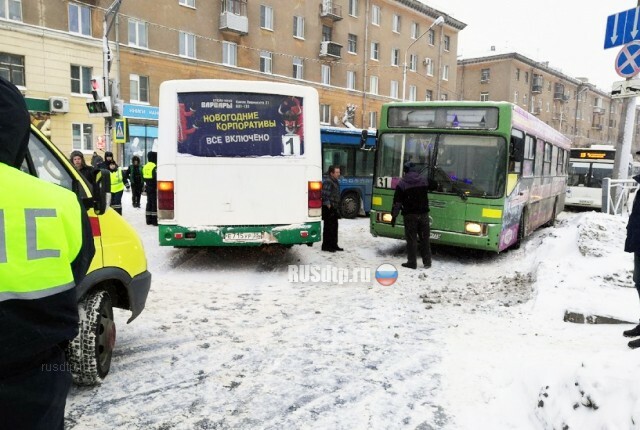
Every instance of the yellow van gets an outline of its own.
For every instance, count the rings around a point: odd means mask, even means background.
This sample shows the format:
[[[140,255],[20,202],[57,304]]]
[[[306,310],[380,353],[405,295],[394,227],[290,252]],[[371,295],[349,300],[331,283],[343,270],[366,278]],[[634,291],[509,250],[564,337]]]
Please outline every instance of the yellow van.
[[[86,277],[77,288],[80,319],[79,335],[70,343],[68,354],[69,362],[75,383],[82,385],[92,385],[101,381],[109,372],[116,336],[116,328],[113,313],[113,307],[132,311],[128,323],[135,319],[144,308],[151,282],[151,275],[147,270],[147,263],[142,243],[136,231],[118,214],[108,206],[107,194],[110,187],[109,175],[97,172],[95,183],[90,184],[82,178],[63,153],[36,128],[32,125],[27,155],[21,167],[24,172],[72,190],[81,198],[90,218],[96,252]]]

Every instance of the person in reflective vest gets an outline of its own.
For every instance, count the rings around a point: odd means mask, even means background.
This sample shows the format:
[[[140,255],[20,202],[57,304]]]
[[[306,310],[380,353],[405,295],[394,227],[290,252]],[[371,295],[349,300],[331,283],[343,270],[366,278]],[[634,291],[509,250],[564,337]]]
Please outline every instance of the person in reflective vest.
[[[143,176],[145,183],[147,197],[146,212],[146,221],[147,225],[151,225],[158,226],[157,215],[157,169],[156,165],[157,161],[157,152],[152,151],[147,154],[148,161],[143,168]]]
[[[117,163],[113,160],[111,160],[109,166],[111,184],[110,186],[111,198],[111,202],[110,206],[117,212],[122,216],[122,198],[124,191],[125,186],[123,178],[123,173],[118,167]]]
[[[65,403],[72,379],[64,353],[66,346],[78,333],[78,312],[75,286],[84,278],[95,253],[94,243],[87,213],[74,193],[58,185],[47,182],[20,170],[27,152],[30,133],[30,120],[24,97],[12,83],[0,78],[0,292],[0,427],[10,429],[63,429]]]

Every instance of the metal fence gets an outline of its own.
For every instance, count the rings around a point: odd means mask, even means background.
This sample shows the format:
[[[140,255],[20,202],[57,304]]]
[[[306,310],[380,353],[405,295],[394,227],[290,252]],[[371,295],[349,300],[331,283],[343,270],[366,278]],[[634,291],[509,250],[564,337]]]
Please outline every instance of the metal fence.
[[[638,184],[634,179],[618,179],[604,178],[602,186],[602,212],[619,215],[629,215],[635,196],[640,184]]]

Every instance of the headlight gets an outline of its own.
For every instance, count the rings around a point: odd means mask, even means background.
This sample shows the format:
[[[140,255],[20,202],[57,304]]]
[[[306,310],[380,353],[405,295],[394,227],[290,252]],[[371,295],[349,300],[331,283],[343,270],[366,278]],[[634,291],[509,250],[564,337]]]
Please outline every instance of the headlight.
[[[382,214],[382,221],[387,223],[391,223],[392,219],[392,215],[389,213],[386,213]]]
[[[474,235],[478,235],[478,236],[486,234],[486,224],[473,222],[465,222],[465,233]]]

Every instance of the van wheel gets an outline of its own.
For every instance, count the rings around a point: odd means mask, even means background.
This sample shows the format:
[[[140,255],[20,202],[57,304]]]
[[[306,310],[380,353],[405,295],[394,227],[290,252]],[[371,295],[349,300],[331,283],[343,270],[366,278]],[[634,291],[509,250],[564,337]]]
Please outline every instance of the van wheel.
[[[358,194],[354,192],[348,192],[343,195],[340,206],[342,217],[351,219],[356,217],[360,211],[360,198]]]
[[[79,313],[80,319],[78,336],[70,343],[68,350],[68,358],[74,382],[79,385],[95,385],[105,378],[109,371],[116,337],[116,327],[113,315],[112,300],[106,291],[101,290],[89,294],[86,298],[79,303]]]

